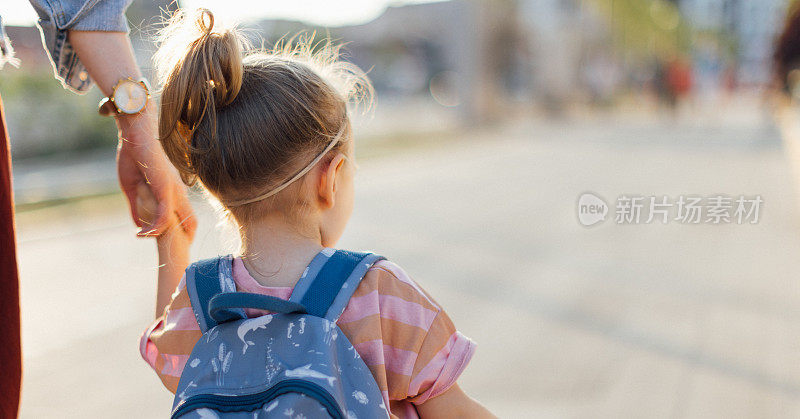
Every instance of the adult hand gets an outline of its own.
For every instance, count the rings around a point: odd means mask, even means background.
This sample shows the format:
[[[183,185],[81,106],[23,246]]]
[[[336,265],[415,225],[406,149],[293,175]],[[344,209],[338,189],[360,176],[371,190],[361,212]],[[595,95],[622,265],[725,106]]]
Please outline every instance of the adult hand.
[[[183,228],[191,238],[196,228],[196,222],[186,194],[186,190],[175,170],[168,161],[156,137],[156,119],[154,104],[150,101],[142,113],[135,115],[115,116],[119,132],[119,143],[117,157],[120,185],[129,202],[131,214],[135,224],[141,229],[138,234],[142,236],[162,234],[169,226],[171,214],[176,213]],[[122,32],[89,31],[69,30],[68,38],[92,78],[106,95],[112,94],[113,88],[120,79],[127,78],[138,79],[141,75],[135,60],[133,50],[127,34]],[[147,181],[159,204],[156,222],[152,228],[144,228],[136,212],[135,206],[137,193],[137,184],[142,181]]]
[[[176,214],[183,230],[192,238],[197,226],[197,222],[187,196],[186,189],[175,170],[168,161],[156,137],[156,118],[151,104],[144,111],[137,115],[116,117],[119,134],[119,142],[117,154],[118,172],[121,188],[128,200],[132,217],[136,225],[140,227],[139,236],[152,236],[161,234],[169,228],[172,214]],[[155,223],[151,226],[144,225],[136,212],[137,185],[143,181],[147,182],[159,203]]]

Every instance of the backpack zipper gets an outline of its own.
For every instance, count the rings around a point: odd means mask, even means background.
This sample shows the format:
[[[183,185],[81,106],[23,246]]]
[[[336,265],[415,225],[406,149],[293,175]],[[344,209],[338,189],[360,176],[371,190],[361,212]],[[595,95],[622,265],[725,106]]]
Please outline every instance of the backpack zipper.
[[[171,418],[176,418],[192,410],[203,408],[208,408],[222,412],[253,411],[259,409],[265,404],[280,395],[292,392],[304,394],[320,402],[334,419],[344,419],[344,416],[335,399],[323,387],[308,381],[293,379],[288,379],[280,382],[266,390],[248,395],[232,395],[200,394],[188,398],[172,413]]]

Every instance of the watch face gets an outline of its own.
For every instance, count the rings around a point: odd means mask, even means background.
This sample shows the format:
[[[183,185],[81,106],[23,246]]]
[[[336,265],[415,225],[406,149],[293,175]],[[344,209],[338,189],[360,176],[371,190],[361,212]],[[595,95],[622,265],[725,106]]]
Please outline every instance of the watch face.
[[[145,107],[147,100],[147,92],[144,86],[139,83],[129,80],[123,80],[118,85],[113,93],[114,103],[121,112],[129,114],[134,114],[139,112]]]

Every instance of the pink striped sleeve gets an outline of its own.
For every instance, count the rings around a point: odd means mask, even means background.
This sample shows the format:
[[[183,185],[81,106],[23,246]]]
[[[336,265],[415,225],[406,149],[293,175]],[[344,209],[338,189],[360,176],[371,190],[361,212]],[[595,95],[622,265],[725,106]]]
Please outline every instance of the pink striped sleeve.
[[[144,332],[140,338],[140,353],[143,359],[155,370],[155,365],[158,354],[158,350],[153,342],[150,341],[150,336],[155,329],[160,328],[162,324],[162,320],[159,319],[155,322]]]
[[[384,318],[400,321],[406,324],[418,327],[424,330],[428,330],[433,322],[438,313],[434,310],[428,309],[415,302],[409,301],[399,297],[391,295],[379,294],[379,290],[374,290],[367,294],[351,298],[348,304],[348,309],[341,316],[339,321],[343,323],[357,321],[369,316],[377,314]]]
[[[181,373],[194,345],[201,335],[197,322],[193,313],[184,281],[182,279],[163,315],[156,320],[142,335],[140,339],[139,349],[142,357],[158,375],[162,382],[170,391],[175,392]]]
[[[420,404],[443,393],[455,383],[474,354],[476,347],[475,343],[459,332],[454,332],[447,343],[419,372],[412,380],[409,386],[409,394],[418,394],[410,400],[416,404]]]
[[[189,355],[185,354],[176,355],[168,354],[162,354],[165,362],[160,372],[161,375],[165,375],[175,377],[180,377],[182,373],[184,367],[187,361],[188,361]]]
[[[165,362],[164,366],[159,373],[167,375],[180,376],[187,353],[179,353],[187,350],[191,351],[191,347],[179,344],[182,342],[170,342],[170,332],[180,331],[199,332],[199,327],[190,306],[173,310],[167,310],[164,316],[154,322],[140,337],[140,352],[143,359],[155,370],[159,370],[156,363],[160,355]],[[182,359],[183,362],[176,363],[176,359]],[[175,355],[169,352],[180,352]],[[157,346],[157,342],[162,344]]]
[[[476,349],[475,343],[458,331],[446,312],[430,295],[399,266],[387,261],[381,261],[372,268],[373,273],[383,272],[376,276],[371,276],[351,300],[340,321],[346,325],[350,322],[360,322],[362,329],[355,332],[355,347],[369,365],[383,365],[390,399],[420,404],[443,393],[453,386],[468,364]],[[381,339],[376,339],[367,331],[371,327],[363,321],[379,313],[380,321],[377,325]],[[362,340],[360,336],[372,338]]]

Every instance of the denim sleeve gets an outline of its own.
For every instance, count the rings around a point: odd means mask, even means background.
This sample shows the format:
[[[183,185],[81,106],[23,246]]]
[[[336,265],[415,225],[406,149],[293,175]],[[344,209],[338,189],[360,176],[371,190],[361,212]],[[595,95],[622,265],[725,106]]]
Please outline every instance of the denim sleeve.
[[[56,76],[66,88],[78,93],[86,92],[92,86],[92,81],[86,69],[80,61],[74,49],[67,39],[67,30],[125,32],[129,30],[125,16],[125,11],[132,0],[29,0],[40,17],[38,22],[42,35],[43,43],[49,55]]]

